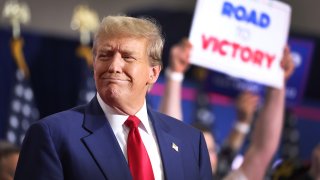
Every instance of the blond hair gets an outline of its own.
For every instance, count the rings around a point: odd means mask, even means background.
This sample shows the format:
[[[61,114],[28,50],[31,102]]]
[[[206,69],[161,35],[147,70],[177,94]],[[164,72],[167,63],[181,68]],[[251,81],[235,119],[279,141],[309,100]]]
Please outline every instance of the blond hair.
[[[119,15],[115,16],[108,16],[104,17],[96,34],[94,38],[93,51],[95,55],[96,43],[98,39],[99,39],[101,35],[107,35],[107,37],[127,36],[130,37],[145,38],[147,41],[147,52],[150,59],[150,65],[153,66],[159,65],[162,66],[162,62],[161,58],[164,44],[164,38],[162,37],[160,28],[155,21],[150,19],[144,18],[138,18],[130,17],[123,15]]]

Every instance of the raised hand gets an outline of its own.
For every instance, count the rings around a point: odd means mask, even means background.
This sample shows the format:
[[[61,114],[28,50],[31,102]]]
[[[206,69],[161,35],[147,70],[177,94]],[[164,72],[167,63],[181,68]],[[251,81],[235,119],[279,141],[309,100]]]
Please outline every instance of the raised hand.
[[[294,71],[295,66],[293,60],[289,46],[287,45],[284,50],[283,57],[280,64],[284,71],[284,77],[285,81],[289,79],[293,73]]]
[[[190,51],[192,47],[191,43],[188,41],[189,40],[185,38],[181,40],[181,42],[175,45],[171,48],[170,55],[170,67],[171,71],[176,72],[185,73],[188,68],[190,64],[189,61]]]

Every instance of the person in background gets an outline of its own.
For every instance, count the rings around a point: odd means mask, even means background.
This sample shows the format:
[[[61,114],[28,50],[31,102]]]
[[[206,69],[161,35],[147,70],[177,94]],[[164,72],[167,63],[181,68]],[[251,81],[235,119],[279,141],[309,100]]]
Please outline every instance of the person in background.
[[[318,144],[314,149],[312,153],[311,162],[311,164],[310,169],[308,173],[310,177],[311,177],[315,180],[320,180],[320,144]]]
[[[242,145],[248,132],[249,132],[253,117],[255,111],[260,97],[248,91],[243,91],[238,97],[236,101],[237,120],[228,137],[224,143],[218,155],[216,149],[215,139],[211,129],[205,125],[198,122],[193,123],[193,126],[201,130],[204,134],[208,148],[212,170],[216,178],[223,177],[230,170],[232,162]],[[165,91],[160,103],[160,107],[159,111],[165,114],[169,115],[183,121],[182,108],[182,97],[181,99],[182,81],[184,76],[190,64],[187,52],[190,50],[191,46],[187,39],[183,39],[182,41],[171,48],[170,55],[169,66],[165,71],[166,80],[165,83]]]
[[[228,174],[225,180],[240,180],[263,179],[266,173],[268,167],[278,147],[280,140],[282,130],[283,126],[285,105],[285,90],[286,88],[284,84],[284,87],[280,89],[269,87],[266,93],[264,103],[259,113],[253,130],[250,144],[244,155],[244,159],[242,164],[239,169],[233,171]],[[282,59],[280,63],[281,68],[284,70],[284,77],[283,81],[286,82],[291,76],[294,71],[294,65],[290,50],[288,46],[286,46],[283,53]]]
[[[320,144],[318,144],[313,150],[312,152],[311,159],[310,163],[305,163],[295,159],[287,159],[283,161],[278,165],[277,165],[273,171],[271,176],[272,180],[320,180]]]
[[[215,178],[217,178],[217,177],[214,173],[216,173],[217,166],[218,160],[217,146],[216,144],[215,137],[214,137],[210,128],[202,123],[196,121],[192,123],[192,126],[198,129],[203,133],[207,146],[209,154],[212,171],[213,173]]]
[[[249,91],[243,91],[237,98],[235,102],[236,114],[237,119],[226,140],[223,144],[218,157],[219,160],[216,173],[216,177],[221,178],[227,175],[231,169],[232,163],[239,151],[242,147],[245,140],[246,136],[250,131],[254,118],[255,113],[257,109],[259,101],[259,96]]]
[[[251,179],[263,179],[270,162],[278,147],[282,129],[285,103],[285,86],[282,89],[268,88],[264,104],[259,113],[252,135],[252,139],[248,149],[244,156],[244,160],[239,169],[230,172],[225,178],[227,180],[242,179],[240,180]],[[182,74],[189,64],[189,56],[192,46],[187,40],[183,40],[179,45],[172,47],[171,54],[170,69],[166,69],[166,73],[169,78],[163,99],[163,101],[160,105],[160,111],[174,116],[178,119],[182,120],[181,101],[181,95],[177,97],[177,92],[181,92],[181,83],[183,78]],[[284,69],[284,82],[290,77],[294,70],[294,66],[289,47],[285,47],[280,66]],[[177,68],[177,72],[172,72],[172,70],[179,62],[183,68]],[[172,80],[178,81],[180,84],[176,83]],[[178,100],[178,102],[174,102],[170,104],[171,101],[175,101]],[[249,128],[240,128],[241,129],[247,129]],[[175,109],[172,107],[178,107]]]
[[[118,15],[120,16],[108,16],[103,19],[94,39],[93,50],[94,60],[93,65],[95,82],[97,93],[90,103],[49,116],[35,123],[29,128],[23,143],[15,175],[16,180],[28,178],[34,180],[56,180],[63,179],[86,180],[91,179],[98,180],[102,179],[115,180],[150,180],[157,179],[212,180],[212,175],[209,157],[203,134],[198,130],[187,125],[173,118],[153,110],[146,105],[146,95],[150,88],[158,79],[162,66],[161,58],[164,41],[158,26],[154,21],[144,18],[137,18]]]
[[[20,149],[16,146],[15,145],[3,140],[0,140],[0,180],[13,180],[17,164],[19,156]]]

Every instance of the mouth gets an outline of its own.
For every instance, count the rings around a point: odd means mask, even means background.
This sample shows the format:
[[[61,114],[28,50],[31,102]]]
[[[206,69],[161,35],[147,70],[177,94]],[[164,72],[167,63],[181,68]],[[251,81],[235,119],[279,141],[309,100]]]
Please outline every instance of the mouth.
[[[113,83],[125,82],[128,81],[128,80],[120,78],[114,77],[102,77],[102,80],[106,82]]]

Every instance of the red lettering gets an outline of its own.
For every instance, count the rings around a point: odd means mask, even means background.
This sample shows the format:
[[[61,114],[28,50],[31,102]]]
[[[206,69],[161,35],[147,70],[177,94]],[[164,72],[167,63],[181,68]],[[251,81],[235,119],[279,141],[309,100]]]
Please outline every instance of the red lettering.
[[[215,38],[213,37],[209,37],[208,39],[204,36],[206,35],[202,35],[202,47],[205,51],[211,43],[211,42],[215,40],[212,40]]]
[[[252,54],[251,49],[248,47],[244,47],[241,52],[240,56],[242,60],[242,61],[246,62],[250,61]]]
[[[219,53],[219,55],[224,56],[229,56],[233,58],[234,59],[240,59],[245,63],[252,63],[257,65],[261,68],[264,64],[266,68],[270,69],[275,59],[275,55],[271,55],[267,53],[260,50],[255,50],[247,46],[241,46],[241,44],[231,42],[227,40],[220,40],[216,38],[215,37],[202,35],[202,46],[203,50],[210,50],[214,53]]]
[[[215,38],[213,38],[214,44],[212,48],[213,53],[214,51],[218,51],[220,47],[219,40]]]
[[[253,55],[253,62],[258,65],[261,66],[262,65],[262,61],[264,56],[264,53],[259,50],[256,50]]]
[[[208,49],[208,48],[212,43],[212,51],[215,51],[219,49],[219,43],[218,39],[217,39],[213,37],[208,37],[210,38],[205,37],[205,35],[202,35],[202,47],[204,50]]]
[[[267,68],[270,69],[270,66],[271,68],[273,62],[275,58],[275,56],[274,55],[270,55],[267,53],[264,55],[266,56],[267,64]]]
[[[232,57],[235,58],[237,53],[238,48],[239,50],[240,45],[236,43],[233,43],[232,46],[233,51],[232,52]]]
[[[220,44],[219,53],[223,56],[227,55],[226,54],[225,50],[222,48],[230,44],[228,41],[224,40],[222,40]]]

